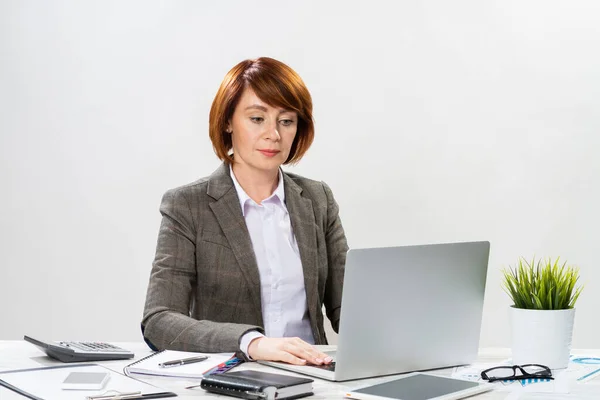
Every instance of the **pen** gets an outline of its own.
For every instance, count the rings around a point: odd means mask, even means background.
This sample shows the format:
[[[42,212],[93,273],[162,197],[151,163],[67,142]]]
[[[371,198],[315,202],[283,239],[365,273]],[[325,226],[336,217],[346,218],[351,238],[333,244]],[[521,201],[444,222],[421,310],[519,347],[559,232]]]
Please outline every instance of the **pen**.
[[[167,368],[177,366],[190,364],[203,361],[209,358],[208,356],[196,356],[198,357],[194,357],[177,360],[168,361],[161,363],[157,364],[162,368]]]
[[[89,396],[85,399],[90,400],[105,400],[124,399],[128,399],[132,397],[132,396],[136,396],[140,397],[141,393],[140,391],[134,392],[119,392],[115,391],[114,390],[115,394],[106,394],[91,396]],[[106,393],[109,393],[114,391],[110,391]]]
[[[171,397],[175,397],[177,394],[170,392],[163,392],[144,394],[140,392],[132,392],[130,393],[122,393],[113,395],[89,396],[86,398],[89,400],[144,400],[149,399]]]

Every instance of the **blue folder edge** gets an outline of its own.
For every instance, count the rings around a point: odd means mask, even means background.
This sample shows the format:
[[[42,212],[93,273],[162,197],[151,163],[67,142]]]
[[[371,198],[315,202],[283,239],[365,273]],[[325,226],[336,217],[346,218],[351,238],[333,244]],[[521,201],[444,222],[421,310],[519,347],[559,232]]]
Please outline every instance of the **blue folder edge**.
[[[45,367],[34,368],[13,370],[4,371],[0,371],[0,374],[4,374],[24,372],[43,370],[67,368],[83,367],[92,366],[99,366],[107,368],[101,365],[91,363],[93,364],[82,364],[64,365]],[[32,400],[47,400],[35,396],[25,391],[6,382],[0,378],[0,385],[5,387]],[[173,392],[158,392],[160,393],[145,394],[147,395],[141,394],[139,399],[167,398],[170,397],[177,397],[177,394]],[[111,372],[119,373],[117,372],[109,369],[110,373]],[[137,379],[127,376],[131,379],[137,380]]]

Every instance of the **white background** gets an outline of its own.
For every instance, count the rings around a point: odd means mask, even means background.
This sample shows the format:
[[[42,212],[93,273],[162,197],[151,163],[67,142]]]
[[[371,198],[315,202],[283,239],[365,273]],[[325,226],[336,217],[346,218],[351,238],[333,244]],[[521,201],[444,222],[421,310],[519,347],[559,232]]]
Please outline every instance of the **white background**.
[[[481,346],[509,346],[508,298],[500,288],[500,268],[515,264],[519,256],[558,256],[581,267],[581,279],[587,286],[578,303],[573,346],[600,347],[597,310],[600,299],[597,260],[600,194],[598,149],[600,144],[600,1],[302,1],[33,1],[3,0],[0,11],[0,339],[19,339],[25,334],[40,334],[50,339],[141,340],[139,328],[160,219],[158,208],[163,192],[209,174],[219,165],[208,138],[208,111],[223,76],[237,61],[267,55],[290,64],[304,79],[314,98],[316,141],[294,172],[327,182],[335,192],[351,248],[489,239],[492,243],[481,340]]]

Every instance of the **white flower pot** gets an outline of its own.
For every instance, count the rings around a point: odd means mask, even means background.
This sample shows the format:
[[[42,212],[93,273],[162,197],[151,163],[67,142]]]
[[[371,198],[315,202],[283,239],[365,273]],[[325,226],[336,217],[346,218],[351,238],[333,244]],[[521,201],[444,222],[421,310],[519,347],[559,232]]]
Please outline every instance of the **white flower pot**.
[[[553,310],[540,310],[518,309],[511,305],[510,314],[512,333],[512,361],[514,365],[533,364],[541,364],[547,366],[551,369],[567,368],[571,348],[575,309]]]

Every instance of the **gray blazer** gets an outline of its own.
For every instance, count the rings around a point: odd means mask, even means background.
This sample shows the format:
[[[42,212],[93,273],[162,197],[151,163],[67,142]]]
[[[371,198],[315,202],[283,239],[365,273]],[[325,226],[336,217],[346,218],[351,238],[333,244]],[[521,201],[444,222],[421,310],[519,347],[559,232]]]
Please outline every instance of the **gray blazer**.
[[[264,332],[262,315],[259,273],[253,248],[228,165],[222,164],[211,176],[169,191],[164,195],[160,208],[162,218],[155,257],[148,287],[142,326],[144,338],[153,348],[206,352],[238,352],[241,336],[250,330]],[[324,183],[311,180],[293,174],[283,173],[286,204],[299,249],[303,270],[308,309],[315,344],[326,344],[322,309],[323,305],[336,333],[339,325],[344,266],[348,246],[338,212],[338,207],[328,186]]]

